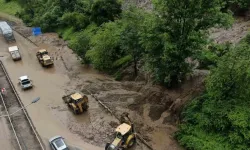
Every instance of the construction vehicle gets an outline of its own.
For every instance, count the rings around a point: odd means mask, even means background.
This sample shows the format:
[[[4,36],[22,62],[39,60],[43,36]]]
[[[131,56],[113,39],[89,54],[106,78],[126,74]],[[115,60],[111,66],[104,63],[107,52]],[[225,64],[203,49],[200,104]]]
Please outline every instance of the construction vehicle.
[[[51,56],[50,57],[48,51],[46,49],[43,49],[39,50],[36,54],[36,55],[39,61],[42,65],[43,67],[48,66],[54,65],[53,64],[53,58]]]
[[[80,93],[73,93],[75,94],[66,95],[68,96],[63,96],[62,98],[66,104],[67,104],[70,109],[72,109],[73,113],[75,114],[79,114],[87,110],[88,108],[88,98],[85,94],[83,97]]]
[[[9,52],[11,56],[14,61],[19,60],[21,60],[21,56],[19,50],[20,49],[16,46],[12,46],[8,48],[9,50]]]
[[[115,138],[112,143],[107,143],[105,149],[106,150],[118,150],[131,148],[136,142],[136,136],[133,123],[131,121],[129,118],[127,113],[123,113],[120,120],[121,123],[122,124],[118,126],[115,131]]]

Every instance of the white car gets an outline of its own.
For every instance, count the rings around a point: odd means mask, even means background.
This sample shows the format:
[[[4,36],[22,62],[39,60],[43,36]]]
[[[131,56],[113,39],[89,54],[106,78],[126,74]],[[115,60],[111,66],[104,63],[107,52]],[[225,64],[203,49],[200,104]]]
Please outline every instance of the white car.
[[[25,89],[23,90],[28,89],[33,87],[33,86],[31,81],[26,74],[25,76],[21,76],[19,79],[19,84],[21,85],[22,89]]]
[[[52,137],[49,141],[50,145],[53,150],[69,150],[68,146],[66,145],[63,139],[65,139],[63,137],[59,136],[54,136],[56,137]]]

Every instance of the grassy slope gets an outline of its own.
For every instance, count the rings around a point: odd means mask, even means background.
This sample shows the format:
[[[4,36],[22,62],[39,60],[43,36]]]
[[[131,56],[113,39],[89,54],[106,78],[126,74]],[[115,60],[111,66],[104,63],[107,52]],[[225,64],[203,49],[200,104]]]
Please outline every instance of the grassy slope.
[[[15,13],[21,10],[21,8],[17,2],[15,1],[10,1],[12,2],[5,3],[4,0],[0,0],[0,12],[6,13],[11,15],[15,15]]]

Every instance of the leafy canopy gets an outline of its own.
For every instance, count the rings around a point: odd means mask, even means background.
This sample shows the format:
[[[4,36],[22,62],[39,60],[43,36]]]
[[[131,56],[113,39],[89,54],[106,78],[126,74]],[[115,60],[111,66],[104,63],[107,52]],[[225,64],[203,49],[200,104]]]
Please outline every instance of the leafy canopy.
[[[249,149],[250,141],[250,114],[249,116],[250,111],[249,107],[250,103],[249,97],[250,93],[250,46],[244,43],[242,45],[238,46],[223,56],[218,63],[218,67],[212,70],[212,71],[206,82],[206,93],[202,96],[192,101],[190,105],[185,110],[183,113],[184,118],[180,130],[177,134],[177,138],[181,144],[190,149],[234,149],[245,150]]]
[[[228,27],[232,23],[232,19],[229,14],[221,12],[220,10],[222,7],[220,0],[185,0],[187,1],[171,0],[166,1],[164,0],[153,0],[156,7],[156,16],[150,18],[145,25],[145,30],[143,34],[142,41],[143,45],[146,50],[148,55],[147,60],[150,68],[154,74],[156,81],[163,83],[170,86],[179,82],[183,79],[185,75],[191,71],[191,65],[184,60],[189,57],[190,57],[202,48],[206,44],[207,36],[207,29],[217,26],[221,26]],[[152,23],[152,21],[156,21],[156,23]]]

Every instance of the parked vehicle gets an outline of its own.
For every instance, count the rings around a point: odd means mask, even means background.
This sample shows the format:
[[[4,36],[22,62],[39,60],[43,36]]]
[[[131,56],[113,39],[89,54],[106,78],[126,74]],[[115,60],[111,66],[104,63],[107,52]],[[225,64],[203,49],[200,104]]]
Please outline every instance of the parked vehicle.
[[[7,22],[3,21],[0,21],[0,34],[2,34],[7,42],[9,43],[10,42],[15,42],[16,41],[12,30],[10,26],[9,26]]]
[[[9,50],[9,52],[11,56],[14,61],[19,60],[21,60],[21,56],[19,50],[17,46],[13,46],[8,48]]]
[[[52,137],[49,141],[50,145],[53,150],[69,150],[68,146],[66,145],[63,139],[65,139],[63,137],[59,136],[54,136],[56,137]]]
[[[21,86],[21,87],[23,90],[28,89],[33,87],[31,80],[29,79],[27,75],[23,76],[22,75],[19,79],[19,83]]]

